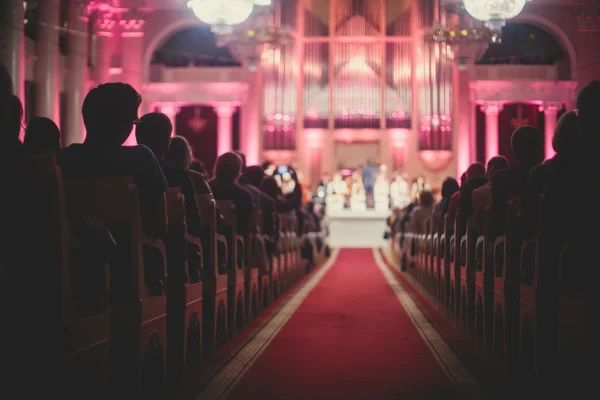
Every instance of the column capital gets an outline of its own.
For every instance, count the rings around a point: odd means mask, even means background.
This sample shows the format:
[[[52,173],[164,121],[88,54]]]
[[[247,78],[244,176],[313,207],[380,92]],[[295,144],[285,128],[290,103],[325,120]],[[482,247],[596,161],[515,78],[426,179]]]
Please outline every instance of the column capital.
[[[560,102],[544,102],[542,106],[544,113],[548,114],[549,113],[555,113],[562,107],[562,103]]]
[[[98,36],[107,37],[113,37],[113,29],[116,23],[115,15],[110,11],[97,10],[94,14],[94,31]]]
[[[174,115],[178,114],[181,109],[181,108],[178,104],[174,103],[163,103],[159,105],[160,112],[167,115]]]
[[[499,102],[484,102],[480,107],[481,111],[482,111],[487,115],[498,115],[503,109],[503,104]]]
[[[235,111],[235,107],[231,105],[218,105],[214,107],[215,111],[219,118],[228,118],[232,116]]]
[[[143,12],[136,8],[121,11],[120,16],[119,24],[122,30],[121,35],[123,37],[142,37],[144,34],[143,28],[145,23],[145,16]]]

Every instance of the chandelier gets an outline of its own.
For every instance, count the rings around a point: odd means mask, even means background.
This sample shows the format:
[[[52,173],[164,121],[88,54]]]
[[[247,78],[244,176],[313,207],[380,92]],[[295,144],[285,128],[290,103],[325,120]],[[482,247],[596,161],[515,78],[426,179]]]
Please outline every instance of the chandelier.
[[[514,18],[520,14],[528,1],[529,0],[463,0],[463,3],[466,10],[474,19],[484,22],[486,26],[495,32],[499,32],[506,22],[506,20]]]
[[[211,26],[211,30],[217,34],[226,33],[230,31],[232,27],[246,21],[250,16],[254,8],[255,0],[189,0],[187,4],[199,20]]]
[[[240,61],[250,70],[255,70],[260,63],[262,53],[264,49],[277,47],[287,44],[291,36],[291,29],[273,23],[271,0],[189,0],[188,5],[199,20],[211,26],[211,31],[216,35],[217,45],[221,47],[228,47],[233,56]]]
[[[424,40],[426,43],[447,45],[445,53],[447,57],[456,62],[460,70],[465,69],[473,61],[481,56],[487,47],[489,43],[497,43],[501,41],[501,35],[500,31],[495,31],[470,18],[460,0],[448,0],[447,4],[441,6],[440,15],[443,15],[442,22],[437,22],[433,28],[425,32]]]

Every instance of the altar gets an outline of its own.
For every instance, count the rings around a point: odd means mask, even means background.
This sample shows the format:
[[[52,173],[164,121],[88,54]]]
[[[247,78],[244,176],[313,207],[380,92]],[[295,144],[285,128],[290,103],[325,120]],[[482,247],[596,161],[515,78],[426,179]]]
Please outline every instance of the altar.
[[[343,199],[332,196],[327,199],[326,213],[329,231],[328,243],[331,248],[369,248],[385,246],[386,242],[383,236],[386,229],[386,221],[390,214],[389,205],[376,201],[376,208],[367,208],[364,200],[360,203],[358,198],[350,200],[350,207],[344,207]]]

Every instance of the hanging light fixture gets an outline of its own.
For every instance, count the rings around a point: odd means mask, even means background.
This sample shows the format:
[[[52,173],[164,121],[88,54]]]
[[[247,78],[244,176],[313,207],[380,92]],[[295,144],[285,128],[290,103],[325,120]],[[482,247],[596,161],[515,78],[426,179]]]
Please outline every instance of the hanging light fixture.
[[[495,32],[499,32],[506,22],[506,20],[514,18],[520,14],[528,1],[529,0],[463,0],[463,3],[466,10],[474,19],[485,22],[486,26]]]
[[[199,20],[211,26],[211,30],[216,34],[225,34],[231,31],[233,26],[237,25],[247,20],[250,16],[254,8],[255,2],[260,0],[189,0],[187,4]]]
[[[292,30],[288,27],[275,23],[274,10],[270,0],[254,0],[254,4],[257,6],[250,19],[245,23],[240,26],[230,30],[229,32],[223,33],[217,35],[217,45],[222,47],[227,46],[235,58],[239,60],[250,70],[256,70],[260,64],[261,56],[264,50],[268,48],[278,48],[287,44],[291,39]]]
[[[445,56],[456,62],[459,69],[465,69],[474,61],[478,59],[488,47],[489,43],[499,43],[501,40],[501,32],[492,30],[481,22],[475,20],[469,16],[461,0],[447,0],[441,3],[439,14],[442,16],[441,21],[437,21],[433,28],[425,31],[424,41],[427,43],[438,44],[446,46]]]

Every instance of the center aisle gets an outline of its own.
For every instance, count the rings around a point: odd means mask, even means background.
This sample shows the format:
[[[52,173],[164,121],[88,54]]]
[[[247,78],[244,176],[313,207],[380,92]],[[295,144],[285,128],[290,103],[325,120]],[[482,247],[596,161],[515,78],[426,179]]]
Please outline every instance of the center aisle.
[[[377,265],[371,249],[346,249],[341,251],[335,263],[314,288],[264,351],[239,381],[228,398],[233,399],[329,399],[457,399],[455,390],[428,347]]]

